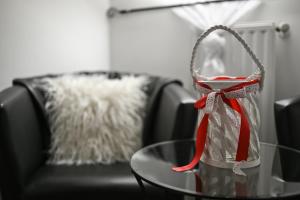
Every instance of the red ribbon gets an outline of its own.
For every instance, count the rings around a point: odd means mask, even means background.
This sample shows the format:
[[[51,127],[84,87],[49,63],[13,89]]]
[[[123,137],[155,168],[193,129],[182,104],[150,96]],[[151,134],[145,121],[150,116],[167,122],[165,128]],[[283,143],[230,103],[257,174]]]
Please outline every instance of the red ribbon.
[[[249,125],[248,120],[243,109],[239,103],[236,99],[229,99],[225,97],[224,92],[228,92],[236,90],[241,89],[246,86],[260,82],[256,79],[247,82],[238,84],[234,86],[224,89],[217,93],[217,95],[220,95],[223,102],[227,104],[231,108],[239,113],[241,117],[241,122],[240,131],[237,150],[236,159],[234,160],[238,161],[247,160],[248,156],[248,151],[250,140],[250,129]],[[203,153],[206,141],[207,131],[208,126],[209,122],[209,114],[205,113],[201,121],[197,131],[196,142],[196,151],[193,160],[188,164],[184,166],[171,168],[175,171],[180,172],[189,170],[195,167],[199,161]],[[207,96],[205,96],[198,100],[194,105],[196,109],[201,109],[205,108]],[[237,79],[244,79],[244,77],[231,78],[227,77],[218,77],[214,80]],[[199,81],[195,82],[202,87],[206,88],[211,90],[211,87]]]

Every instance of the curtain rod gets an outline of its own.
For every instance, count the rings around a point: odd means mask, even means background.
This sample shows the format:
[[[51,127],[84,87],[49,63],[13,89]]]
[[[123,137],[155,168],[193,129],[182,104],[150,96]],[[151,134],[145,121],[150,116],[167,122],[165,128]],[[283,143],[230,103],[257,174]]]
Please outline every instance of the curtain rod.
[[[109,8],[107,12],[107,16],[111,18],[118,14],[128,14],[138,12],[148,11],[157,10],[168,9],[172,8],[188,6],[192,6],[200,4],[207,5],[205,4],[218,3],[234,1],[250,1],[248,0],[211,0],[209,1],[203,1],[190,3],[182,4],[169,5],[163,6],[159,6],[149,7],[143,8],[129,9],[120,10],[114,7]]]

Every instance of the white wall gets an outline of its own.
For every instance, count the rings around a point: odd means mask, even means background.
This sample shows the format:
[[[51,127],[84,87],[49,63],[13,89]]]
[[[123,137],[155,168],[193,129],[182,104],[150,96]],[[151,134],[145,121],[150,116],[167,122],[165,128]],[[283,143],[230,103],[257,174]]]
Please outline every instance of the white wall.
[[[138,13],[119,16],[110,19],[111,31],[111,63],[112,69],[124,71],[145,72],[158,75],[183,79],[186,86],[190,85],[189,76],[189,62],[194,35],[192,31],[180,20],[172,13],[168,11],[151,11],[149,12]],[[119,8],[132,8],[148,6],[159,5],[159,1],[157,0],[150,1],[130,0],[112,0],[112,6]]]
[[[255,21],[273,21],[277,23],[284,22],[290,24],[290,37],[283,39],[278,36],[276,39],[276,75],[277,73],[276,82],[276,99],[281,99],[291,97],[300,94],[300,77],[300,33],[300,0],[263,0],[263,4],[256,12],[241,19],[241,22],[246,22],[250,20]]]
[[[195,38],[191,29],[168,10],[162,10],[158,11],[152,11],[118,16],[110,20],[111,24],[111,60],[112,68],[117,70],[134,71],[138,72],[142,71],[160,75],[175,77],[183,79],[186,85],[190,87],[189,74],[188,70],[192,44]],[[300,79],[298,78],[300,74],[300,56],[298,55],[300,51],[300,0],[262,0],[263,4],[256,11],[240,20],[240,23],[259,21],[288,22],[291,26],[291,33],[290,38],[284,39],[277,37],[276,46],[277,77],[276,78],[276,98],[280,99],[292,96],[296,94],[300,94]],[[155,0],[150,1],[130,0],[112,0],[112,6],[122,9],[126,9],[159,5],[161,1]]]
[[[0,90],[10,85],[12,78],[18,77],[31,76],[40,74],[51,73],[68,72],[82,70],[95,70],[108,69],[110,64],[109,61],[109,25],[106,16],[106,11],[109,6],[109,0],[9,0],[0,0]]]

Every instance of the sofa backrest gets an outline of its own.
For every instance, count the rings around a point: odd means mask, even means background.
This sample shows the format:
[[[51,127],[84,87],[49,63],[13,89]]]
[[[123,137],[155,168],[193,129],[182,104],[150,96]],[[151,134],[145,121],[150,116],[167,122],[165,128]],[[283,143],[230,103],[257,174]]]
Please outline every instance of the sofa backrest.
[[[299,121],[300,117],[300,96],[297,96],[292,98],[281,100],[275,102],[274,107],[276,126],[278,142],[278,144],[290,147],[295,149],[300,150],[300,133],[299,135],[300,129],[300,125]]]
[[[32,99],[26,88],[19,86],[14,86],[5,90],[0,93],[0,168],[1,177],[0,178],[2,191],[3,195],[7,195],[8,193],[15,194],[19,194],[27,180],[38,167],[44,162],[45,158],[43,151],[42,135],[43,127],[41,128],[40,117]]]
[[[143,146],[158,142],[168,140],[188,138],[194,137],[193,136],[197,115],[197,111],[195,110],[193,105],[195,100],[182,86],[181,82],[178,80],[144,74],[139,74],[119,72],[107,72],[99,71],[97,72],[77,72],[72,74],[77,75],[105,75],[110,79],[118,79],[125,75],[135,75],[133,76],[147,75],[150,81],[147,87],[146,92],[148,96],[145,119],[144,120],[144,126],[142,136]],[[38,106],[38,110],[41,110],[41,115],[46,123],[48,121],[46,113],[44,109],[45,98],[38,85],[35,81],[41,78],[49,77],[56,77],[64,74],[57,75],[49,74],[48,75],[19,79],[14,79],[13,84],[23,86],[28,89],[30,93],[34,98],[34,100]],[[46,148],[49,143],[50,128],[48,124],[44,124],[48,129],[49,134],[45,134],[46,138],[45,140]]]
[[[197,117],[197,110],[194,109],[194,105],[195,99],[181,86],[177,84],[169,84],[164,88],[157,108],[157,112],[155,117],[155,121],[153,129],[153,143],[171,140],[189,139],[194,137],[194,133]]]

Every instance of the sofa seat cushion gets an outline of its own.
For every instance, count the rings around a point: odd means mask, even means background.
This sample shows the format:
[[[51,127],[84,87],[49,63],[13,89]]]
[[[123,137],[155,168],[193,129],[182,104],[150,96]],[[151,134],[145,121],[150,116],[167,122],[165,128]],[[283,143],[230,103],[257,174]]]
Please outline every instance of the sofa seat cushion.
[[[110,165],[84,165],[78,166],[56,165],[48,165],[44,166],[37,171],[30,180],[30,182],[26,185],[24,193],[24,199],[81,199],[87,200],[88,199],[141,199],[142,195],[141,191],[134,176],[132,175],[130,167],[128,163],[117,163]],[[163,199],[164,195],[164,191],[156,187],[145,184],[146,188],[147,196],[153,197],[153,199]]]

